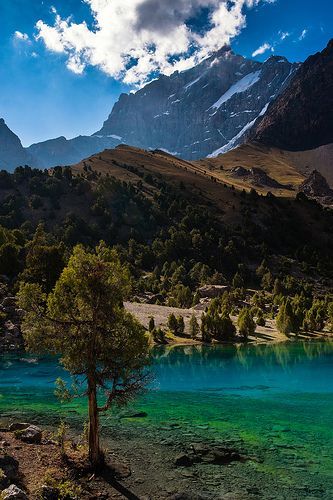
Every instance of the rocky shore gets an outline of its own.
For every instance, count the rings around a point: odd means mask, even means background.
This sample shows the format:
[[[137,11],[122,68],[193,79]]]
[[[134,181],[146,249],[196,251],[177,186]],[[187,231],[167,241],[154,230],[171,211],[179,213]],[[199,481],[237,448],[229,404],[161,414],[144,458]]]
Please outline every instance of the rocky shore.
[[[127,416],[136,421],[133,426],[122,423],[103,429],[103,436],[107,467],[97,475],[92,471],[86,459],[86,447],[79,433],[68,433],[63,448],[59,442],[59,433],[54,429],[41,430],[35,423],[16,424],[0,428],[0,469],[2,473],[0,484],[0,500],[32,500],[84,499],[191,500],[254,500],[262,498],[298,500],[302,498],[328,499],[329,492],[307,473],[306,464],[296,465],[300,471],[304,468],[301,482],[296,486],[284,481],[278,466],[274,467],[275,473],[270,472],[269,458],[278,452],[271,445],[268,449],[246,445],[242,438],[233,433],[223,442],[203,436],[204,429],[185,428],[179,421],[168,421],[163,428],[154,429],[145,427],[144,422],[145,416]],[[287,429],[272,425],[270,433],[278,436],[285,454],[293,455],[295,451],[291,445],[284,444]]]

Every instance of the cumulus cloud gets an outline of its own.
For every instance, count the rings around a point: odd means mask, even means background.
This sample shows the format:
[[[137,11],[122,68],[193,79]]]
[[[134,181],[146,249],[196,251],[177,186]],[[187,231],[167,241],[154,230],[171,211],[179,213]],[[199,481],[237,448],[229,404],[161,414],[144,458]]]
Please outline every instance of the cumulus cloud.
[[[252,57],[257,57],[255,56],[261,55],[270,50],[274,51],[274,49],[269,43],[265,43],[259,47],[252,53]]]
[[[80,75],[88,65],[98,67],[107,74],[128,84],[141,85],[151,78],[152,74],[159,73],[170,74],[176,70],[185,70],[197,63],[222,46],[226,44],[242,30],[246,23],[246,8],[252,8],[261,3],[272,3],[272,0],[82,0],[90,6],[94,22],[92,28],[85,22],[77,24],[72,18],[63,19],[54,8],[55,20],[54,25],[48,25],[42,19],[37,22],[37,40],[42,40],[50,51],[66,54],[67,58],[67,65],[70,70]],[[198,33],[189,22],[199,16],[203,9],[208,9],[209,14],[207,28],[204,33]]]
[[[17,40],[27,42],[31,41],[30,40],[28,34],[24,33],[23,33],[20,31],[15,31],[14,34],[14,39]]]

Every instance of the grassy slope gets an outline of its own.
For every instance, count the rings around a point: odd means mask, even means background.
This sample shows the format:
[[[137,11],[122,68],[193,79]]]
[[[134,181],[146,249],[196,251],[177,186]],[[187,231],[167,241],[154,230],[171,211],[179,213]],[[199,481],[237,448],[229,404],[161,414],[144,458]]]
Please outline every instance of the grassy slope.
[[[258,192],[265,193],[272,191],[276,196],[291,197],[295,196],[296,189],[303,181],[306,175],[315,169],[319,170],[333,186],[333,171],[332,167],[333,159],[333,145],[323,146],[314,150],[299,152],[291,152],[252,143],[242,145],[235,149],[225,154],[213,159],[204,159],[196,162],[197,168],[207,170],[210,175],[214,175],[220,180],[228,183],[232,183],[239,188],[244,188],[255,187]],[[243,180],[232,176],[231,169],[238,166],[242,166],[246,168],[258,167],[265,171],[269,176],[281,184],[285,185],[290,184],[294,187],[294,191],[283,189],[276,189],[269,187],[252,186]]]

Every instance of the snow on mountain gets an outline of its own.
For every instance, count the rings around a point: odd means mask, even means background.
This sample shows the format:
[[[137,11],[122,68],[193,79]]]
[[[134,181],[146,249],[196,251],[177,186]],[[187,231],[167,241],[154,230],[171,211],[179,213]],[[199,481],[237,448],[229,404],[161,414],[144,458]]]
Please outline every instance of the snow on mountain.
[[[230,87],[228,91],[215,103],[210,107],[213,108],[218,109],[234,95],[238,93],[244,92],[257,82],[259,81],[260,77],[261,71],[257,71],[251,73],[247,75]]]
[[[197,159],[235,147],[245,139],[259,116],[289,83],[300,64],[291,64],[284,58],[272,56],[264,63],[248,59],[233,53],[230,47],[225,47],[190,70],[175,73],[169,77],[163,75],[135,93],[121,95],[101,130],[95,134],[105,136],[112,134],[122,137],[122,142],[145,149],[150,148],[177,152],[184,159]]]

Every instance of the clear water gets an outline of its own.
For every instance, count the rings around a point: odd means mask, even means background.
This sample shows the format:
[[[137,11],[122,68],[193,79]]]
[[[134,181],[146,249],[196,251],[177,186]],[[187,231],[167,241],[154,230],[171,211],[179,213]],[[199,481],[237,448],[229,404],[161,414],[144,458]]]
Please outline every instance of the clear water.
[[[155,379],[148,393],[139,399],[129,411],[144,411],[149,415],[143,419],[122,419],[121,424],[134,432],[143,427],[157,436],[163,437],[164,426],[172,424],[180,437],[195,436],[220,442],[238,441],[244,449],[262,459],[261,463],[252,465],[252,474],[278,479],[278,484],[304,489],[296,498],[333,498],[333,342],[314,342],[242,347],[227,346],[209,347],[198,346],[167,348],[159,348],[154,351],[153,371]],[[11,355],[0,359],[0,416],[15,418],[34,415],[51,421],[65,415],[78,421],[85,417],[86,403],[80,399],[62,407],[53,394],[55,378],[65,375],[57,362],[51,359],[36,359]],[[119,421],[116,416],[107,421],[110,426]],[[310,493],[304,494],[305,484]]]

